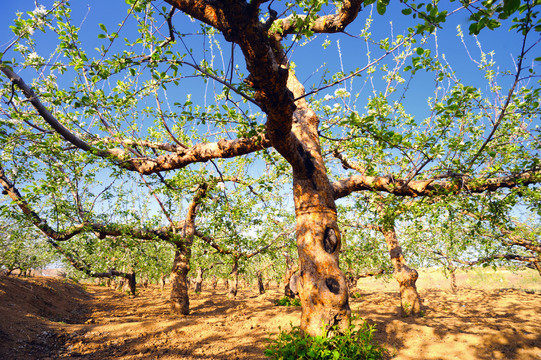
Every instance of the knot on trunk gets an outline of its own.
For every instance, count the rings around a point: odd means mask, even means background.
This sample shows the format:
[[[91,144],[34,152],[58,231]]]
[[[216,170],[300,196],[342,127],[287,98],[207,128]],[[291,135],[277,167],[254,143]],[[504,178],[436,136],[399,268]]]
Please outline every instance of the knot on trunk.
[[[398,269],[393,273],[393,277],[401,284],[415,284],[418,278],[418,272],[414,269],[412,269],[406,266],[402,266],[402,267]]]
[[[339,294],[340,290],[340,286],[338,281],[336,279],[332,278],[327,278],[326,280],[325,278],[325,283],[330,292],[331,292],[334,294]]]
[[[390,255],[391,259],[397,259],[402,257],[402,249],[400,246],[396,246],[390,250]]]
[[[323,241],[323,246],[325,251],[330,254],[334,253],[337,247],[338,243],[338,239],[334,230],[334,229],[327,227],[325,230]]]

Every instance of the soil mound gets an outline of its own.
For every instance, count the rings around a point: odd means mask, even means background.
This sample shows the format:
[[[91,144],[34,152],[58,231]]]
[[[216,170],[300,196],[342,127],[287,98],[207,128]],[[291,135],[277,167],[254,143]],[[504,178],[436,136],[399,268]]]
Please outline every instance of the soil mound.
[[[0,359],[36,359],[55,354],[63,342],[60,334],[64,324],[71,324],[85,321],[87,310],[84,303],[91,298],[81,286],[56,278],[37,277],[29,278],[0,277]]]

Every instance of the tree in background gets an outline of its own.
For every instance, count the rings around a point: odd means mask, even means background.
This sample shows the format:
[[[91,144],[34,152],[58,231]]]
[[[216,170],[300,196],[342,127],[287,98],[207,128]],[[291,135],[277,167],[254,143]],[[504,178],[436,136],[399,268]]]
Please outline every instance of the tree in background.
[[[7,275],[10,275],[13,271],[18,270],[20,275],[30,275],[32,271],[44,269],[48,265],[57,260],[57,258],[39,232],[36,232],[31,224],[27,224],[24,218],[15,219],[9,214],[2,213],[7,211],[7,206],[2,206],[1,211],[2,211],[0,225],[0,269],[5,270]]]

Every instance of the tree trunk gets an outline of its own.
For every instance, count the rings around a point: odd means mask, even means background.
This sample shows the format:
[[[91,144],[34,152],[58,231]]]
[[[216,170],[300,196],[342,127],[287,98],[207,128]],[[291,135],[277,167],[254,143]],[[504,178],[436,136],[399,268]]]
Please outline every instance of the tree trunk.
[[[451,270],[450,268],[451,286],[451,290],[453,294],[456,294],[458,289],[457,285],[456,276],[456,269],[453,267]]]
[[[213,275],[212,278],[211,285],[214,290],[216,289],[218,281],[216,275]]]
[[[347,275],[348,291],[351,293],[355,292],[357,289],[357,283],[361,276],[359,275],[349,275],[348,277]]]
[[[176,246],[177,248],[170,277],[171,289],[170,299],[171,303],[171,310],[176,313],[179,313],[183,315],[189,315],[188,277],[187,276],[189,271],[190,251],[189,247]]]
[[[201,293],[202,290],[203,274],[205,270],[201,267],[199,267],[197,271],[197,277],[195,283],[195,292],[197,293]]]
[[[541,276],[541,262],[535,261],[537,262],[533,262],[534,267],[536,268],[540,276]]]
[[[167,277],[164,273],[160,278],[160,289],[163,291],[165,288],[166,281]]]
[[[257,271],[256,276],[257,276],[258,290],[260,294],[264,294],[265,293],[265,289],[262,276],[262,272],[261,271]]]
[[[348,328],[351,311],[349,306],[347,286],[344,274],[339,268],[339,256],[341,245],[341,236],[337,223],[337,216],[334,195],[321,154],[318,131],[319,121],[316,114],[307,104],[304,97],[295,102],[296,108],[294,112],[290,138],[285,139],[283,143],[273,144],[293,167],[293,189],[296,217],[296,231],[300,270],[297,284],[302,307],[301,328],[304,333],[315,336],[335,326],[340,330]],[[304,94],[304,88],[291,71],[286,84],[296,99]],[[286,150],[280,147],[286,145]]]
[[[239,260],[235,259],[233,265],[232,272],[231,270],[232,280],[228,292],[228,296],[229,298],[233,298],[237,296],[239,278],[238,273],[238,261]]]
[[[289,268],[286,270],[286,274],[284,276],[284,295],[290,298],[295,298],[296,294],[297,293],[293,291],[290,286],[291,279],[294,274],[298,271],[298,267],[292,267],[294,268]]]
[[[416,316],[421,314],[421,300],[416,288],[416,281],[418,278],[418,272],[414,269],[409,268],[406,263],[402,253],[402,249],[399,245],[394,226],[394,222],[387,224],[383,230],[383,234],[389,251],[392,264],[394,268],[393,277],[398,281],[400,289],[401,307],[403,317],[412,315]]]
[[[131,271],[133,272],[128,273],[127,276],[128,284],[130,293],[134,296],[136,295],[136,277],[135,272]]]

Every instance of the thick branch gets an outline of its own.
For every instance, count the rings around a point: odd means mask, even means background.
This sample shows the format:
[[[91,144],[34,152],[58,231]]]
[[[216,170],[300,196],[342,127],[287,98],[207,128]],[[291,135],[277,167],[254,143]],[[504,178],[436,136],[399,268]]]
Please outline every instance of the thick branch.
[[[331,15],[319,16],[306,28],[315,33],[331,33],[342,32],[349,24],[355,20],[361,8],[363,1],[361,0],[346,0],[341,2],[342,4],[341,8],[337,10],[336,14]],[[288,34],[293,34],[298,32],[296,25],[296,18],[291,15],[286,18],[276,21],[282,37]],[[300,18],[306,21],[307,17],[306,15],[301,15]]]
[[[334,182],[332,185],[335,199],[339,199],[357,191],[379,191],[388,193],[399,196],[409,196],[413,197],[422,196],[431,196],[456,194],[466,191],[472,193],[481,193],[487,191],[494,191],[501,188],[514,188],[520,186],[525,186],[541,182],[541,170],[533,170],[511,175],[493,178],[483,179],[474,179],[458,180],[454,181],[430,179],[426,180],[408,181],[404,179],[395,179],[391,176],[372,176],[354,175],[348,178]]]
[[[16,74],[7,67],[0,66],[0,70],[16,85],[20,88],[42,118],[67,141],[80,149],[91,153],[99,157],[111,159],[124,168],[144,174],[156,173],[160,171],[179,169],[193,163],[202,162],[217,158],[229,158],[247,154],[270,147],[270,141],[263,135],[257,135],[250,138],[243,138],[232,140],[223,139],[217,142],[197,144],[187,149],[175,145],[154,143],[146,141],[123,140],[119,142],[124,146],[142,146],[167,151],[175,153],[158,156],[157,159],[129,157],[127,151],[117,148],[102,150],[83,140],[59,122],[46,108],[28,85]],[[106,143],[119,143],[109,139],[101,139],[97,142]]]
[[[478,259],[473,261],[469,261],[452,258],[451,260],[458,263],[470,266],[473,266],[479,264],[490,262],[497,259],[501,259],[518,261],[531,263],[540,262],[540,258],[533,256],[524,256],[512,254],[495,254],[490,256]],[[434,251],[435,254],[443,257],[448,258],[446,254],[436,251]]]
[[[182,168],[190,164],[200,162],[205,162],[212,159],[221,158],[230,158],[244,155],[270,147],[270,143],[264,135],[250,137],[231,140],[227,140],[223,139],[217,142],[209,143],[201,143],[187,149],[179,149],[177,153],[159,156],[155,159],[143,160],[137,160],[135,170],[143,174],[148,174]]]
[[[9,78],[12,83],[21,89],[26,97],[38,112],[41,117],[57,132],[68,141],[78,148],[79,148],[85,151],[93,151],[96,155],[104,157],[111,157],[109,156],[118,157],[124,154],[124,150],[117,149],[105,151],[95,148],[74,134],[57,120],[40,101],[39,99],[32,89],[26,84],[22,78],[7,67],[3,66],[0,66],[0,70]]]

